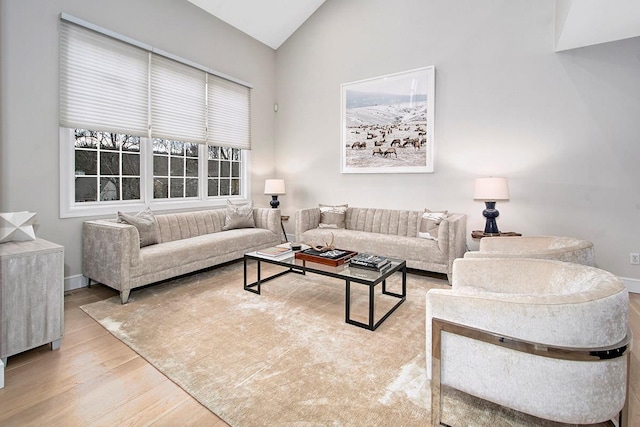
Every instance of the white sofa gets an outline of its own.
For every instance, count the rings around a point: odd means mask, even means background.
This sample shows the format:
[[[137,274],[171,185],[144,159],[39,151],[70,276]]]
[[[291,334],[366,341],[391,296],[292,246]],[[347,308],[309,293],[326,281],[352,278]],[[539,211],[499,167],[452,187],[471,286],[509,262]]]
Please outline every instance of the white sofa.
[[[438,224],[437,241],[418,237],[423,211],[417,211],[348,207],[345,213],[345,228],[319,228],[321,215],[320,207],[302,209],[296,212],[295,225],[296,241],[307,244],[323,244],[334,240],[334,247],[385,256],[405,259],[409,268],[447,274],[450,280],[454,260],[463,256],[466,250],[466,215],[451,213]]]
[[[528,259],[465,259],[454,261],[452,289],[432,289],[426,293],[426,363],[427,377],[433,380],[434,414],[438,414],[438,383],[446,385],[483,399],[541,418],[571,424],[586,424],[603,422],[616,416],[625,404],[629,344],[628,321],[628,293],[622,281],[611,273],[589,266],[552,260]],[[437,333],[432,340],[434,319],[439,319],[459,327],[459,331]],[[483,332],[491,338],[486,341],[481,337]]]
[[[279,209],[253,208],[254,228],[240,228],[223,231],[226,209],[216,209],[157,215],[158,243],[140,248],[140,236],[135,226],[113,220],[102,220],[84,221],[83,226],[83,275],[91,281],[98,282],[120,291],[122,303],[127,303],[131,290],[142,286],[227,262],[242,258],[244,253],[276,245],[281,243],[281,215]]]

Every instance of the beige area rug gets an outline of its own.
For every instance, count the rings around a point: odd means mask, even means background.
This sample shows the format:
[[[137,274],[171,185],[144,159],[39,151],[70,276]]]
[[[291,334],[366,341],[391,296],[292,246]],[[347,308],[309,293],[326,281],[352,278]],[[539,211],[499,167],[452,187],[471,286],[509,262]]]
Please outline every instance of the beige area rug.
[[[122,305],[117,297],[83,306],[83,310],[228,424],[239,427],[289,425],[302,426],[424,426],[430,424],[430,404],[429,383],[425,376],[425,294],[429,288],[447,286],[444,280],[408,274],[407,300],[374,332],[346,324],[344,320],[344,282],[316,275],[288,274],[262,285],[262,296],[245,291],[242,285],[243,263],[236,263],[131,292],[129,304]],[[552,425],[472,398],[459,392],[448,391],[443,398],[443,421],[452,426],[493,426]],[[352,314],[355,319],[365,321],[367,287],[352,284]],[[388,283],[391,291],[400,291],[400,275],[396,274]],[[384,310],[393,302],[381,299],[375,310]]]

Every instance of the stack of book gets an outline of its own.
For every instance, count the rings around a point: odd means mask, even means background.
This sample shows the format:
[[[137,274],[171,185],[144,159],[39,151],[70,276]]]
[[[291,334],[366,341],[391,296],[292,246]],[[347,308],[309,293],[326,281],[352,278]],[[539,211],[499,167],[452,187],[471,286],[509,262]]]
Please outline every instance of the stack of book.
[[[363,253],[361,253],[350,259],[350,266],[360,268],[372,270],[381,271],[386,269],[390,267],[390,261],[385,257]]]
[[[277,247],[271,247],[263,249],[257,251],[255,252],[259,255],[271,257],[277,257],[292,253],[292,249],[289,247],[290,248],[279,246],[275,246]]]

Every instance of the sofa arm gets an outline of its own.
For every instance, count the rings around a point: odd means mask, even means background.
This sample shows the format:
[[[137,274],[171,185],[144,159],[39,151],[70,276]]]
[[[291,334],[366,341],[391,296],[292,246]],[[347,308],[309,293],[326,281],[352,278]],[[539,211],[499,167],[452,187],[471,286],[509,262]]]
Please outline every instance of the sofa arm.
[[[318,228],[320,221],[320,209],[316,207],[314,208],[308,208],[302,209],[297,211],[295,215],[295,233],[297,241],[301,241],[301,235],[306,231],[312,229]]]
[[[275,234],[279,236],[282,232],[281,217],[281,213],[280,209],[266,208],[254,208],[254,221],[257,228],[261,228],[266,229],[271,231]]]
[[[467,250],[466,239],[466,215],[462,214],[453,213],[446,218],[448,219],[442,221],[438,232],[439,238],[438,243],[439,249],[443,252],[447,253],[448,261],[447,274],[450,284],[453,270],[453,260],[463,257]]]
[[[128,291],[130,284],[130,267],[138,264],[140,258],[139,235],[137,230],[134,226],[104,220],[84,221],[82,234],[83,242],[83,260],[82,267],[83,275],[97,282],[102,283],[120,291]]]

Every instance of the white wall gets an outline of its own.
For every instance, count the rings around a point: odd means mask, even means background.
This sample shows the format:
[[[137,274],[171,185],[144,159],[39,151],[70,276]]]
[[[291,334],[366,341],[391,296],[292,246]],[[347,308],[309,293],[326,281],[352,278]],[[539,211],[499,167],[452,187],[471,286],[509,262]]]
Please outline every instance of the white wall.
[[[629,266],[629,252],[640,252],[640,38],[636,38],[554,54],[554,0],[399,0],[328,0],[276,53],[278,112],[276,116],[277,175],[287,180],[287,194],[281,197],[284,214],[319,203],[348,203],[353,206],[416,209],[447,209],[468,214],[468,232],[484,228],[483,203],[472,201],[473,179],[479,176],[508,176],[512,200],[498,203],[500,229],[532,235],[568,235],[594,241],[597,265],[619,275],[640,280],[640,266]],[[435,174],[340,174],[340,84],[430,65],[436,68]],[[469,247],[477,249],[477,242],[468,237]]]
[[[39,227],[37,235],[65,246],[65,277],[81,274],[81,219],[59,219],[58,104],[58,19],[60,12],[64,12],[251,83],[255,86],[252,95],[252,136],[254,147],[252,154],[252,197],[268,207],[268,198],[262,194],[263,178],[273,175],[274,156],[273,145],[274,130],[273,105],[275,94],[275,54],[273,50],[208,14],[185,0],[0,0],[0,211],[28,210],[37,213]]]

